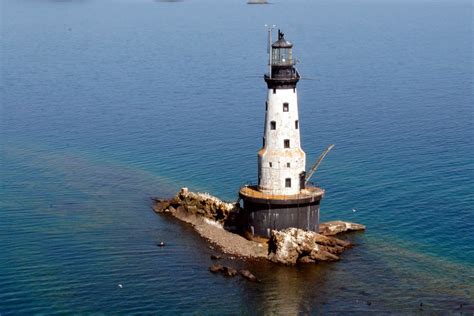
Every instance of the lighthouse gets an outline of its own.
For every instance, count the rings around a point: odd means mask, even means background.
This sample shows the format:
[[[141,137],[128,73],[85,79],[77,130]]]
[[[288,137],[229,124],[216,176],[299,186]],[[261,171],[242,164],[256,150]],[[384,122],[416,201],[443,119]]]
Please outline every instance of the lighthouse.
[[[270,45],[269,50],[269,72],[263,76],[267,86],[267,97],[264,105],[265,117],[262,142],[262,146],[258,153],[258,178],[256,184],[242,187],[238,193],[243,202],[247,231],[252,235],[268,237],[273,229],[279,230],[290,227],[294,227],[314,231],[319,231],[319,204],[325,192],[321,188],[307,185],[306,166],[306,156],[301,146],[299,112],[298,108],[297,85],[300,75],[295,67],[295,61],[293,55],[293,44],[286,40],[283,33],[279,30],[277,40]],[[269,41],[271,44],[271,30],[269,30]]]

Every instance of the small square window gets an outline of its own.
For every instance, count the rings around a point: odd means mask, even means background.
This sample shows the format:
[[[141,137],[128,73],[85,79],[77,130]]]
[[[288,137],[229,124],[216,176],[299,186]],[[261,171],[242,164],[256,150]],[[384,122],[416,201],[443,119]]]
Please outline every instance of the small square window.
[[[289,139],[285,139],[284,142],[284,148],[290,148],[290,140]]]
[[[291,178],[286,178],[285,181],[285,187],[287,188],[291,188]]]
[[[289,104],[287,103],[283,103],[283,112],[288,112],[289,110]]]
[[[289,168],[290,168],[291,164],[289,162],[285,165]]]
[[[295,120],[295,129],[298,129],[299,127],[299,121],[297,120]]]
[[[272,166],[272,162],[269,162],[269,166],[271,169]]]
[[[275,121],[271,121],[270,124],[270,126],[271,130],[275,130],[276,128],[276,122]]]

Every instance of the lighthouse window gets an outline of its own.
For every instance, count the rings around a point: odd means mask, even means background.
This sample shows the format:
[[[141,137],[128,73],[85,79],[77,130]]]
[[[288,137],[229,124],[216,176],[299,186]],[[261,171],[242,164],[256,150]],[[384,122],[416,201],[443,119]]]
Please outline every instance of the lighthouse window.
[[[276,122],[275,121],[271,121],[270,124],[270,126],[271,130],[275,130],[276,128]]]
[[[289,139],[285,139],[284,142],[284,148],[290,148],[290,140]]]
[[[272,162],[269,162],[269,166],[271,169],[272,166]]]
[[[288,161],[287,166],[289,169],[291,165]]]
[[[289,110],[289,104],[287,103],[283,103],[283,110],[284,112],[288,112]]]
[[[286,178],[285,181],[285,187],[287,188],[291,188],[291,178]]]
[[[297,120],[295,120],[295,129],[298,129],[299,127],[299,121]]]

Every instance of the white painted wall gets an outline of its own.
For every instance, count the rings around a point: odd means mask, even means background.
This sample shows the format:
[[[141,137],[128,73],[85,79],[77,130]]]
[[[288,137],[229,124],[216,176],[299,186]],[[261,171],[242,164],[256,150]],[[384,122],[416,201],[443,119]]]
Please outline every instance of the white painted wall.
[[[292,89],[276,89],[276,93],[273,93],[273,89],[269,89],[267,99],[267,108],[265,118],[265,126],[264,130],[265,146],[258,152],[259,184],[259,190],[268,194],[285,195],[298,194],[300,190],[300,173],[305,170],[305,154],[301,148],[300,141],[300,129],[295,129],[295,121],[299,121],[297,91]],[[291,188],[285,187],[285,178],[291,178]],[[290,148],[284,148],[284,139],[290,139]],[[283,111],[283,103],[288,103],[288,112]],[[272,130],[270,125],[273,120],[276,124],[276,129]]]

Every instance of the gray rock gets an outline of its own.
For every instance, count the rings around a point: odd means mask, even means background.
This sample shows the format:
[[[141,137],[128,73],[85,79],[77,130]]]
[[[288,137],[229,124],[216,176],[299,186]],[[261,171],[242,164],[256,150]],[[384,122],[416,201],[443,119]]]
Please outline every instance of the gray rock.
[[[209,267],[209,271],[213,273],[223,272],[225,268],[225,267],[220,264],[214,264]]]
[[[253,275],[249,270],[241,269],[243,270],[239,270],[239,274],[244,278],[250,281],[254,282],[258,282],[258,280],[255,275]]]
[[[323,250],[318,250],[320,251],[312,251],[309,256],[312,260],[317,261],[338,261],[340,258],[337,256],[327,251]]]
[[[222,271],[223,272],[225,276],[232,277],[236,276],[238,272],[237,271],[237,270],[231,267],[224,267]]]
[[[154,211],[158,213],[166,211],[170,205],[169,201],[167,200],[160,199],[156,199],[153,207]]]
[[[187,211],[188,212],[192,214],[196,214],[198,213],[198,209],[195,205],[189,204],[187,205],[185,205],[185,207]]]
[[[309,263],[315,263],[316,261],[316,259],[313,259],[309,256],[303,256],[298,259],[298,263],[308,264]]]
[[[240,207],[238,204],[225,202],[215,197],[205,193],[198,193],[190,192],[187,188],[183,188],[171,199],[166,200],[162,199],[154,199],[154,212],[161,213],[165,212],[174,213],[173,209],[178,209],[183,206],[185,212],[197,216],[211,219],[223,223],[232,224],[228,222],[234,218],[240,211]]]
[[[298,258],[309,254],[314,249],[318,247],[315,240],[316,233],[310,232],[295,228],[290,228],[280,231],[272,230],[269,242],[269,252],[268,259],[271,261],[288,265],[294,265],[298,260]]]
[[[332,237],[324,236],[311,231],[306,231],[295,228],[290,228],[280,231],[272,230],[269,242],[269,247],[268,260],[287,265],[293,265],[297,263],[312,263],[318,261],[335,261],[340,259],[337,255],[343,252],[346,248],[352,246],[349,242]]]
[[[329,222],[321,223],[319,227],[319,233],[326,236],[331,236],[344,232],[365,230],[366,228],[365,226],[360,224],[348,222],[340,221],[331,221]]]

